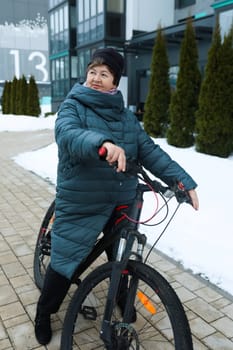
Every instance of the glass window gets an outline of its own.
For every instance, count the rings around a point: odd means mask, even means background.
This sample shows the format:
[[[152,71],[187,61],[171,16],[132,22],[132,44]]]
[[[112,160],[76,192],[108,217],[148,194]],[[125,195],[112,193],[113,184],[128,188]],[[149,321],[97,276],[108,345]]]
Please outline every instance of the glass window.
[[[91,17],[96,16],[96,0],[90,0],[90,5],[91,13]]]
[[[68,5],[65,5],[64,8],[64,29],[68,29],[69,27],[69,22],[68,9]]]
[[[103,0],[97,0],[97,13],[103,13],[104,9],[104,5]]]
[[[76,28],[76,16],[75,7],[70,7],[70,24],[71,28]]]
[[[96,39],[96,35],[97,31],[96,28],[97,26],[96,21],[96,17],[92,17],[94,18],[91,18],[90,25],[90,39],[92,40]]]
[[[84,52],[80,52],[78,56],[78,76],[79,78],[83,77],[85,69],[84,62]]]
[[[65,75],[65,71],[64,67],[65,67],[64,61],[64,57],[63,56],[60,60],[60,79],[64,79]]]
[[[55,79],[56,74],[55,73],[56,69],[55,71],[56,67],[55,66],[55,62],[53,59],[51,62],[51,78],[53,82]]]
[[[59,30],[60,32],[63,31],[64,27],[63,14],[63,8],[60,8],[59,11]]]
[[[85,43],[87,41],[89,41],[89,21],[85,21],[84,24],[84,39]]]
[[[55,31],[54,15],[53,13],[52,13],[50,17],[50,35],[53,36]]]
[[[83,9],[83,0],[78,0],[78,21],[81,22],[84,20]]]
[[[178,8],[182,8],[190,6],[195,4],[196,2],[196,0],[176,0],[175,7]]]
[[[228,34],[230,29],[231,29],[233,16],[233,9],[230,10],[222,12],[220,12],[220,24],[222,40],[223,38],[225,37],[223,36]]]
[[[69,57],[67,56],[65,56],[65,77],[67,80],[68,82],[69,78]],[[77,66],[76,69],[77,71]]]
[[[80,45],[90,42],[97,39],[103,38],[104,34],[104,15],[103,17],[104,1],[102,0],[78,0],[78,9],[79,13],[78,14],[77,35],[77,44]]]
[[[84,3],[84,19],[89,19],[90,17],[90,11],[89,0],[86,0]]]
[[[58,11],[56,11],[54,15],[55,15],[55,23],[54,30],[55,28],[55,33],[56,35],[59,31],[59,22]]]
[[[174,89],[176,88],[176,84],[179,70],[179,66],[171,66],[169,69],[169,79],[171,88]]]
[[[111,0],[107,0],[107,12],[119,13],[123,13],[124,11],[124,0],[117,0],[119,1]]]
[[[77,61],[77,56],[71,56],[71,78],[77,78],[78,76]]]
[[[103,14],[101,14],[97,16],[97,21],[96,34],[97,38],[102,38],[104,35],[104,23]]]
[[[82,43],[84,40],[84,24],[82,23],[81,22],[78,26],[77,40],[78,44]]]

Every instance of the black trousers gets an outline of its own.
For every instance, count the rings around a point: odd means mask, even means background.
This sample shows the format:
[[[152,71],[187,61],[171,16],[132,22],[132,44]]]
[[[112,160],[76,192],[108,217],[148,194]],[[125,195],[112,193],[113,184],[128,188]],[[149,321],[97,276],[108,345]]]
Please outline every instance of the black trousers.
[[[46,314],[52,314],[57,312],[67,293],[71,285],[71,281],[65,277],[53,270],[49,264],[46,273],[43,287],[37,306],[37,311]]]

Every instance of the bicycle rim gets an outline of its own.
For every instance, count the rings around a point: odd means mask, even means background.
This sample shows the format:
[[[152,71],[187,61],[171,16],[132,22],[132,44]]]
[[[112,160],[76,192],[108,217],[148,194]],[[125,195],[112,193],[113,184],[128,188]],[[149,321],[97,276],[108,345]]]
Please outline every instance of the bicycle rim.
[[[137,276],[138,280],[138,289],[136,299],[134,305],[137,317],[136,322],[129,324],[122,323],[122,316],[120,308],[116,306],[112,316],[111,325],[113,337],[115,342],[110,346],[105,346],[103,342],[100,338],[100,333],[103,316],[111,273],[111,263],[106,264],[93,271],[82,283],[73,296],[65,317],[64,325],[61,342],[61,350],[68,350],[72,349],[85,350],[103,349],[126,350],[149,350],[153,349],[166,350],[192,350],[192,340],[188,322],[182,306],[177,296],[168,283],[163,277],[151,268],[140,263],[130,262],[127,268],[129,280],[133,274]],[[84,311],[86,306],[88,311],[86,315]]]
[[[42,289],[44,281],[45,274],[48,266],[50,262],[51,240],[51,231],[54,219],[55,202],[53,201],[47,211],[43,219],[39,232],[35,248],[34,255],[34,261],[33,266],[34,278],[36,286],[40,289]]]

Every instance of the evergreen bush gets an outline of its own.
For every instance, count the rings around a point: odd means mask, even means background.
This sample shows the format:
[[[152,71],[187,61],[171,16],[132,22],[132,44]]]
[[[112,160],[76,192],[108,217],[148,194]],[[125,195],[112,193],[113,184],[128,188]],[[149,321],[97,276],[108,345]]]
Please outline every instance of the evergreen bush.
[[[217,21],[213,35],[212,43],[208,53],[208,58],[205,70],[205,74],[201,89],[199,100],[199,108],[196,114],[196,129],[197,133],[196,140],[196,150],[202,153],[224,157],[228,157],[233,150],[233,68],[232,64],[233,60],[233,30],[232,28],[224,38],[223,42],[221,41],[220,26],[218,21]]]
[[[176,88],[172,94],[171,101],[169,108],[169,115],[170,123],[167,134],[167,140],[169,144],[179,147],[191,147],[194,143],[195,119],[195,113],[198,107],[198,97],[200,89],[201,79],[201,74],[198,65],[198,51],[196,42],[195,33],[191,20],[188,20],[186,26],[184,37],[181,42],[181,46],[179,62],[179,72],[178,72]]]
[[[10,114],[10,98],[11,86],[11,82],[7,81],[5,81],[3,89],[2,98],[2,113],[5,114]]]
[[[18,80],[15,75],[14,77],[11,85],[10,96],[10,114],[16,114],[16,97],[18,84]]]
[[[165,39],[162,30],[159,26],[157,33],[157,37],[153,49],[151,67],[151,74],[149,86],[149,91],[146,100],[144,109],[145,109],[143,118],[144,126],[145,130],[152,136],[157,137],[164,137],[167,129],[168,121],[168,109],[170,101],[170,88],[168,70],[169,72],[169,64],[167,55]]]
[[[28,89],[27,99],[27,103],[26,114],[30,116],[34,116],[37,117],[39,116],[41,112],[39,100],[39,95],[37,85],[34,76],[31,76],[29,80]]]

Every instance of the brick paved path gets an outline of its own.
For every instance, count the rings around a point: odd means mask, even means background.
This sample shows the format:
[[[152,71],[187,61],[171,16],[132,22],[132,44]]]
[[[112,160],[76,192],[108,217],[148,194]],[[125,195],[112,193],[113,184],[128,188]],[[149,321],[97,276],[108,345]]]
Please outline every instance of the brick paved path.
[[[0,132],[0,142],[1,146],[0,153],[0,350],[27,350],[38,349],[59,350],[60,331],[62,326],[62,322],[69,298],[67,297],[58,314],[53,316],[53,324],[54,336],[50,344],[46,347],[39,346],[34,337],[33,323],[36,303],[40,293],[34,285],[32,269],[34,245],[37,233],[43,216],[54,195],[54,186],[32,173],[17,165],[12,158],[20,153],[37,149],[53,142],[53,132],[49,130],[31,132]],[[185,271],[177,264],[155,251],[151,257],[151,261],[156,267],[169,281],[176,290],[185,307],[189,319],[194,341],[194,350],[210,349],[215,350],[233,350],[233,298],[215,287]]]

